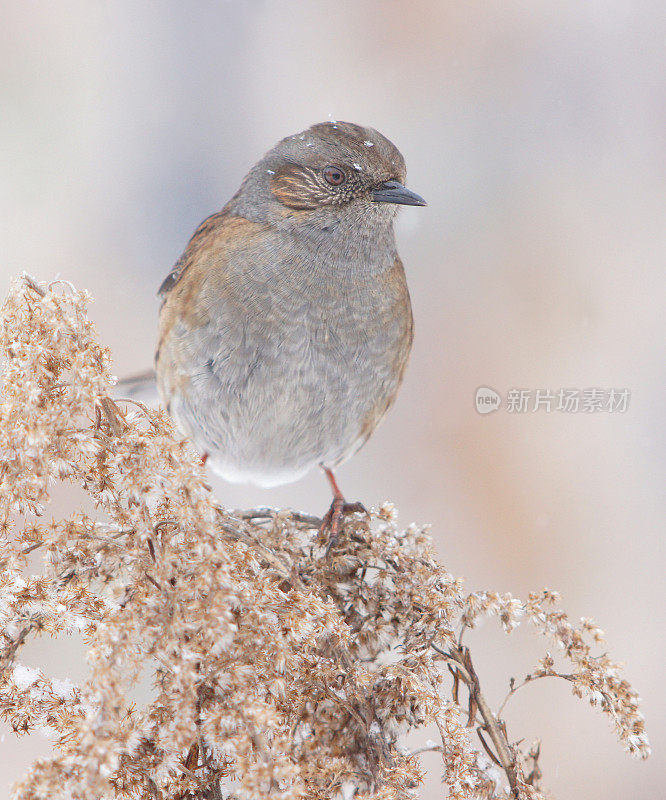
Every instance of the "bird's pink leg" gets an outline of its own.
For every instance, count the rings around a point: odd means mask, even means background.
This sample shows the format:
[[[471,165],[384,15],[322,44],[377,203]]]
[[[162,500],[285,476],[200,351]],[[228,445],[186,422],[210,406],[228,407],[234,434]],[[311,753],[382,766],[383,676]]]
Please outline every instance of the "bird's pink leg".
[[[322,468],[330,484],[333,494],[333,500],[329,509],[323,518],[320,530],[321,534],[329,528],[330,533],[327,551],[329,551],[337,540],[339,534],[340,520],[344,514],[358,512],[367,513],[366,509],[360,502],[352,503],[346,503],[343,495],[338,485],[332,470],[322,465]]]

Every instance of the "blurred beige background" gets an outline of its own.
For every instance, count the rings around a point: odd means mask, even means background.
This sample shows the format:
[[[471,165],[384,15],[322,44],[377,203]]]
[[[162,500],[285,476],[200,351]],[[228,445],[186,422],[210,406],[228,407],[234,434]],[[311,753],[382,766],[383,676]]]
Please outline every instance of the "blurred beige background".
[[[516,738],[541,736],[544,783],[562,800],[661,796],[666,781],[664,691],[664,547],[666,215],[666,10],[661,0],[557,3],[352,0],[114,3],[40,1],[3,4],[0,44],[0,289],[24,269],[43,279],[59,275],[94,293],[93,315],[122,375],[151,365],[158,305],[155,291],[198,223],[225,203],[255,160],[280,138],[330,116],[375,126],[395,142],[407,158],[410,187],[428,199],[428,209],[402,209],[397,229],[415,306],[416,336],[413,357],[396,407],[363,451],[338,473],[349,500],[396,502],[403,522],[429,522],[443,561],[470,586],[523,594],[547,586],[561,590],[571,616],[592,615],[607,632],[610,649],[642,694],[654,756],[643,764],[622,753],[605,719],[572,697],[567,685],[544,681],[525,688],[507,708],[509,731]],[[627,388],[632,392],[627,413],[476,413],[472,399],[479,385],[496,389]],[[545,650],[526,629],[507,639],[492,622],[471,637],[481,678],[495,704],[503,697],[510,676],[522,677]],[[321,474],[272,492],[214,483],[221,500],[231,505],[284,504],[323,513],[330,499]],[[61,678],[85,675],[80,642],[32,644],[24,660]],[[17,740],[8,732],[0,744],[0,798],[48,743],[39,737]],[[438,761],[434,757],[422,798],[441,798]]]

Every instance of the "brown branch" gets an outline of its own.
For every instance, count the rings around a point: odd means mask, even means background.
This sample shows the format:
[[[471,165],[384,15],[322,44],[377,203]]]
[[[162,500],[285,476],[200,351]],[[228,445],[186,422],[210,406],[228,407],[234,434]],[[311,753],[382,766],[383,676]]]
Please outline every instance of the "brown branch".
[[[240,511],[232,512],[233,516],[237,516],[246,521],[273,520],[281,510],[270,507],[259,507]],[[317,516],[298,511],[290,511],[289,516],[290,520],[312,526],[314,528],[319,528],[322,523],[322,518]]]
[[[473,723],[477,709],[484,722],[479,731],[479,736],[484,748],[491,755],[489,748],[480,731],[487,732],[495,749],[495,754],[491,756],[501,767],[506,774],[513,797],[517,800],[521,800],[521,792],[518,782],[518,771],[515,754],[508,740],[499,718],[494,715],[487,701],[481,691],[479,679],[473,665],[470,652],[467,647],[452,647],[450,651],[446,651],[432,644],[433,649],[454,665],[459,677],[466,684],[469,694],[469,713],[468,726]]]

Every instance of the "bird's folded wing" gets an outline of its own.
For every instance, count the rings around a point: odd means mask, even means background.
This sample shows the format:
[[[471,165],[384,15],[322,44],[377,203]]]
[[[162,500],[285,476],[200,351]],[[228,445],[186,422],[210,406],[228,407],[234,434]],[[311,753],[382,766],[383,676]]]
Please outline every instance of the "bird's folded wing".
[[[199,249],[223,224],[224,220],[228,217],[228,213],[224,210],[211,215],[200,224],[190,240],[185,250],[162,283],[158,291],[158,295],[164,301],[170,291],[177,283]]]

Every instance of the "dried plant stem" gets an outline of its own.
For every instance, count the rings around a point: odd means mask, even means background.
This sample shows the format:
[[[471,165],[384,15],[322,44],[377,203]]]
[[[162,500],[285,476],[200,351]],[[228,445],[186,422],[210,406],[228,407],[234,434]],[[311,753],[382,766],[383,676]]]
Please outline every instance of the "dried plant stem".
[[[522,688],[528,684],[542,678],[551,677],[557,677],[571,682],[575,680],[575,676],[572,674],[567,674],[556,672],[548,672],[540,674],[528,674],[521,683],[511,685],[510,689],[498,709],[497,716],[499,719],[508,701]]]
[[[469,705],[468,728],[476,724],[476,712],[480,713],[484,724],[477,728],[481,742],[488,753],[505,772],[513,795],[518,800],[522,800],[518,780],[518,775],[516,757],[514,750],[508,740],[504,723],[493,712],[481,691],[480,681],[473,665],[469,648],[458,646],[446,651],[433,644],[433,649],[453,665],[457,680],[462,680],[469,692]],[[495,748],[494,753],[489,751],[481,731],[486,731],[489,735]]]

